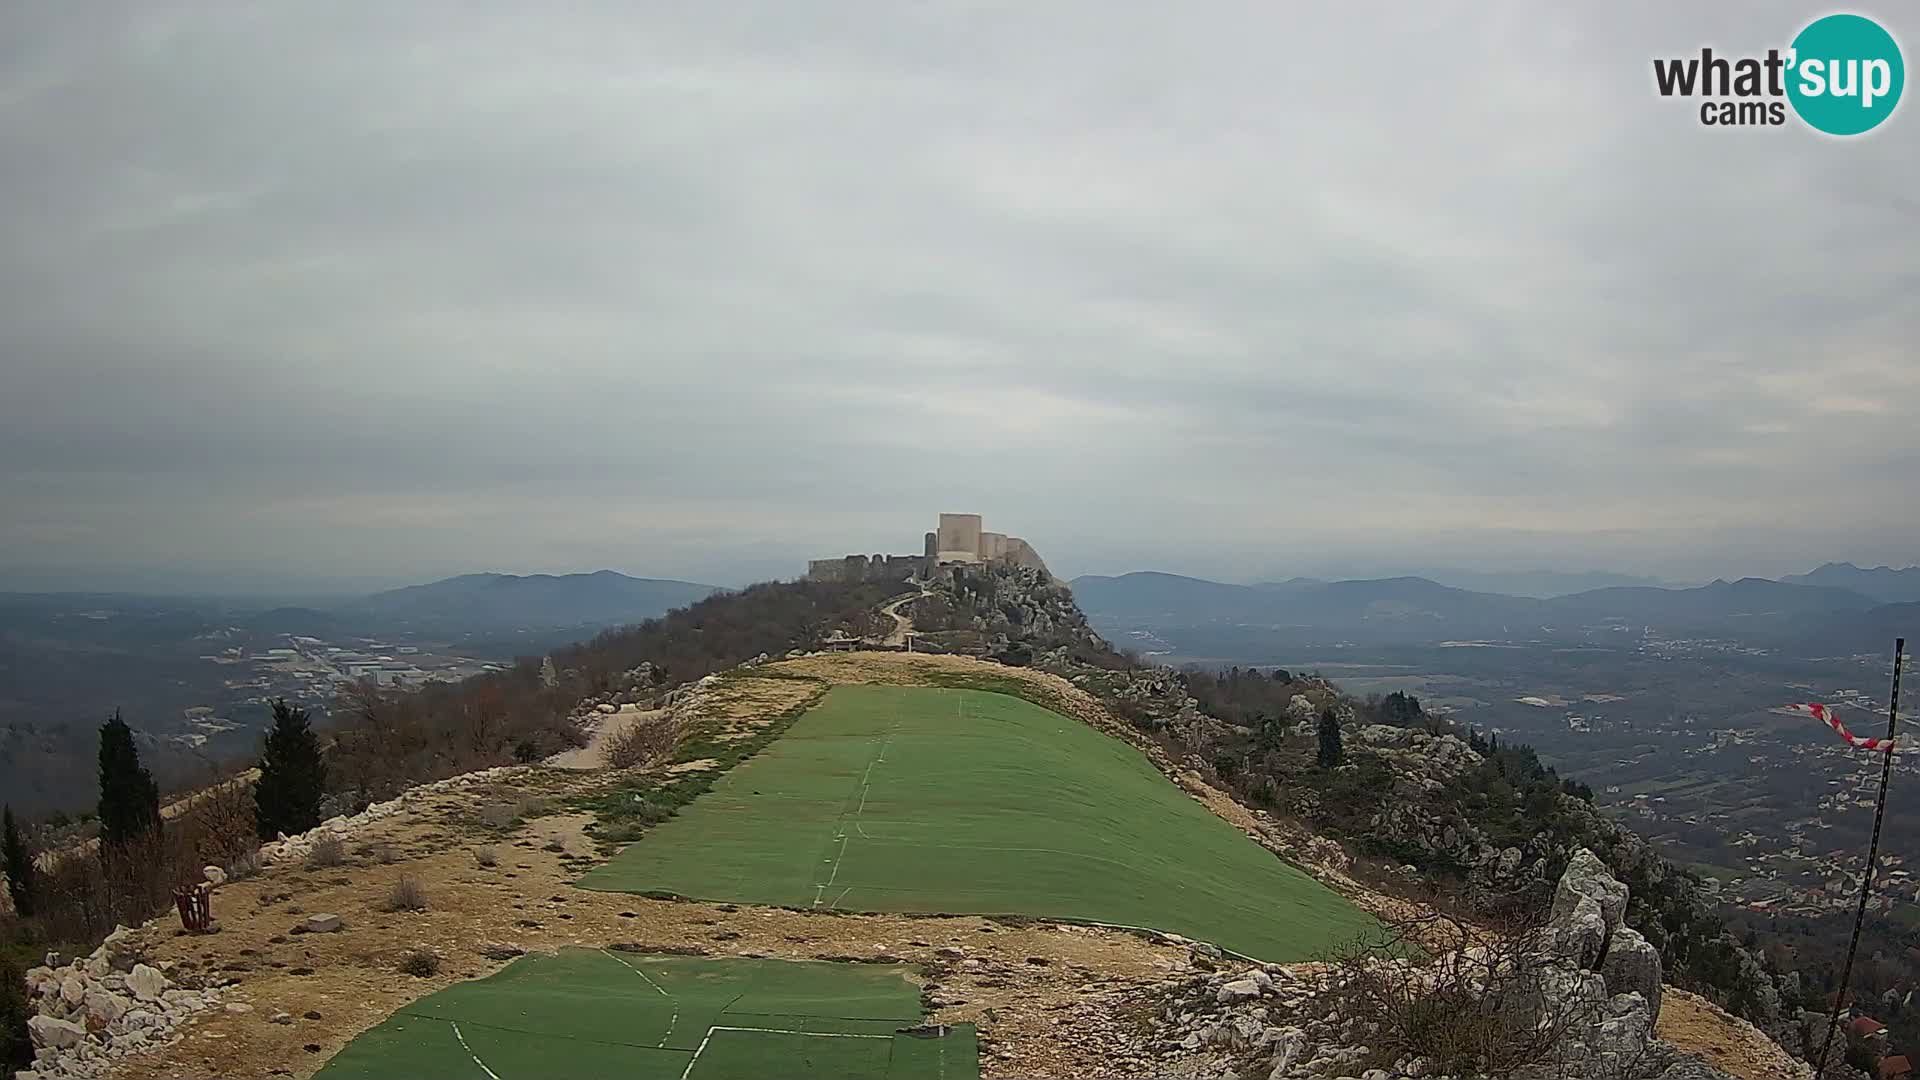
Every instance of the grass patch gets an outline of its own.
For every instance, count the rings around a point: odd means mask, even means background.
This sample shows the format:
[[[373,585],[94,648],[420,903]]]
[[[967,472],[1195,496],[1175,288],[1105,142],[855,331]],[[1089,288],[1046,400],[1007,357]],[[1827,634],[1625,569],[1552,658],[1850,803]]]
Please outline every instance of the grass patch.
[[[792,907],[804,910],[989,914],[1096,922],[1177,932],[1270,961],[1299,960],[1377,931],[1376,923],[1318,882],[1264,850],[1164,778],[1138,749],[1019,697],[981,690],[855,685],[834,687],[817,710],[770,726],[736,769],[669,790],[677,814],[581,881],[582,887]]]
[[[749,739],[722,740],[723,723],[717,720],[703,720],[689,726],[680,740],[672,759],[675,764],[711,759],[712,767],[661,777],[643,777],[624,781],[606,791],[570,801],[569,808],[594,813],[596,820],[587,826],[586,832],[606,847],[632,842],[710,790],[721,777],[774,742],[827,694],[827,683],[812,678],[800,680],[816,684],[817,692],[802,702],[775,715]]]
[[[346,1045],[317,1075],[320,1080],[364,1080],[400,1076],[480,1076],[482,1068],[497,1076],[619,1076],[642,1080],[707,1080],[754,1076],[810,1076],[870,1080],[915,1076],[978,1080],[976,1037],[970,1025],[952,1026],[934,1038],[904,1033],[925,1018],[918,989],[899,968],[740,958],[702,958],[570,948],[553,955],[524,955],[488,978],[455,984],[408,1006]]]

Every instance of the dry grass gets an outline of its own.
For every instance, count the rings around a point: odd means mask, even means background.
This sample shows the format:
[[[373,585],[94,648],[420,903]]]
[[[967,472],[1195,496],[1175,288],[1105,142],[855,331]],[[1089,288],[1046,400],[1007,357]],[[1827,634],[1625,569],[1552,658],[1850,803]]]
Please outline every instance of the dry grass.
[[[1563,1049],[1573,1033],[1601,1020],[1603,1008],[1546,990],[1540,958],[1550,952],[1551,940],[1536,914],[1487,930],[1442,913],[1427,912],[1383,921],[1384,937],[1336,952],[1329,965],[1329,992],[1337,1021],[1361,1030],[1360,1040],[1372,1049],[1373,1063],[1388,1068],[1399,1058],[1424,1057],[1440,1073],[1485,1075],[1496,1079],[1559,1069]],[[1444,942],[1446,950],[1416,959],[1399,958],[1420,953],[1415,943]],[[1624,1062],[1616,1080],[1633,1080],[1638,1061]]]
[[[249,848],[232,859],[225,868],[229,881],[242,881],[253,877],[260,873],[262,866],[258,848]]]
[[[390,888],[386,898],[385,909],[390,912],[419,912],[427,909],[428,903],[426,891],[419,879],[410,875],[402,875]]]
[[[474,849],[474,857],[478,866],[485,868],[491,868],[498,865],[498,858],[496,849],[490,845],[484,845]]]
[[[435,976],[440,971],[442,962],[437,953],[423,948],[414,948],[404,953],[399,964],[400,970],[414,976],[424,978]]]
[[[645,766],[668,757],[678,744],[682,733],[680,724],[669,716],[636,721],[605,741],[603,750],[607,764],[613,769],[626,769]]]
[[[313,845],[305,859],[305,866],[309,869],[318,869],[336,867],[344,863],[347,855],[346,846],[343,840],[333,834],[329,833],[320,837]]]

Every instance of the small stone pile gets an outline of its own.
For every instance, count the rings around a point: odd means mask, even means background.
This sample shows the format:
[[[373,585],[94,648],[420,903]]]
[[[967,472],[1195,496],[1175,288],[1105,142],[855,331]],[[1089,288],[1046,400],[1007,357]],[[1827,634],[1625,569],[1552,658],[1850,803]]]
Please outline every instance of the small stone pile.
[[[1501,990],[1525,1030],[1558,1031],[1548,1057],[1518,1074],[1524,1080],[1725,1080],[1724,1075],[1660,1042],[1653,1032],[1661,1001],[1661,961],[1654,947],[1623,921],[1629,892],[1591,851],[1579,849],[1559,882],[1546,928],[1525,939],[1518,961],[1504,962]],[[1388,1053],[1369,1045],[1382,1035],[1374,1017],[1339,1015],[1341,970],[1311,964],[1289,969],[1268,965],[1193,975],[1167,988],[1145,1043],[1176,1074],[1195,1077],[1446,1080],[1434,1062],[1412,1053]],[[1475,973],[1502,966],[1484,944],[1436,956],[1424,965],[1380,956],[1369,964],[1405,972],[1406,985],[1416,988],[1440,970]],[[1474,973],[1450,986],[1478,986]],[[1211,966],[1205,956],[1196,951],[1195,967]]]
[[[36,1050],[33,1067],[15,1074],[16,1080],[102,1076],[119,1057],[175,1040],[174,1032],[194,1014],[219,1002],[216,991],[179,985],[161,970],[143,962],[135,932],[120,926],[90,956],[62,965],[57,953],[46,956],[47,964],[26,971],[25,982],[34,1011],[27,1024]]]
[[[311,830],[290,837],[283,833],[275,840],[262,845],[259,852],[261,864],[267,865],[304,859],[323,836],[332,835],[344,841],[366,826],[405,811],[415,804],[445,792],[496,781],[523,770],[524,766],[500,766],[459,775],[410,788],[394,799],[370,805],[357,814],[333,816]]]

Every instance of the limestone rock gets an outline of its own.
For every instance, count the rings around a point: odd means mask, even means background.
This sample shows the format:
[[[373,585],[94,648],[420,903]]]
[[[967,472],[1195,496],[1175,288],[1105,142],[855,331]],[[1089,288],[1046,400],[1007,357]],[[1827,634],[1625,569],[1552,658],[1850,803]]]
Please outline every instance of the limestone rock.
[[[65,1048],[77,1045],[87,1034],[83,1025],[46,1016],[37,1015],[30,1018],[27,1023],[35,1047]]]
[[[1573,912],[1580,897],[1588,897],[1595,901],[1604,920],[1605,933],[1609,934],[1623,924],[1629,889],[1610,874],[1605,864],[1588,848],[1579,848],[1572,856],[1554,894],[1550,918],[1556,922]]]
[[[152,1001],[158,999],[167,988],[168,981],[160,971],[146,964],[137,964],[127,978],[127,986],[135,997],[142,1001]]]
[[[1216,990],[1216,999],[1219,1003],[1228,1004],[1255,999],[1261,996],[1261,986],[1252,978],[1243,978],[1224,983]]]
[[[309,916],[303,925],[306,933],[325,933],[339,931],[344,923],[339,915],[331,913],[323,913]]]
[[[1658,950],[1640,934],[1630,928],[1622,927],[1614,933],[1599,968],[1611,993],[1638,993],[1646,1001],[1650,1020],[1657,1020],[1660,1012],[1662,981],[1662,965]]]
[[[206,882],[215,887],[225,884],[227,876],[223,869],[215,865],[208,865],[203,868],[203,877]]]
[[[1608,931],[1601,905],[1591,895],[1577,894],[1569,906],[1568,912],[1562,917],[1557,908],[1552,925],[1559,954],[1569,962],[1583,969],[1590,969],[1600,962],[1605,953]]]
[[[86,1011],[89,1017],[102,1024],[111,1024],[121,1018],[128,1010],[128,1003],[124,998],[103,990],[88,991],[85,1000]]]

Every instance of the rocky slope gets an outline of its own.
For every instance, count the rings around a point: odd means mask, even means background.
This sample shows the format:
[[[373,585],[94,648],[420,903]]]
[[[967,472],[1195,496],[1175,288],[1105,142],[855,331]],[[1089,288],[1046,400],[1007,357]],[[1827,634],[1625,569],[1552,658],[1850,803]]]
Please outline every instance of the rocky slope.
[[[1003,568],[953,568],[930,583],[935,599],[923,608],[936,628],[969,632],[987,654],[1055,674],[1084,690],[1187,770],[1273,812],[1268,818],[1281,832],[1330,834],[1412,887],[1433,881],[1463,892],[1465,903],[1494,909],[1514,897],[1546,897],[1577,850],[1589,849],[1634,892],[1625,921],[1652,942],[1672,978],[1743,1017],[1794,1053],[1806,1053],[1805,1032],[1823,1018],[1804,1012],[1798,976],[1770,971],[1724,929],[1715,902],[1629,828],[1612,821],[1536,764],[1530,751],[1499,750],[1439,719],[1421,716],[1413,725],[1367,722],[1368,709],[1317,677],[1289,675],[1287,702],[1266,732],[1228,723],[1206,712],[1180,672],[1122,657],[1093,632],[1065,587],[1048,578]],[[1288,766],[1278,743],[1311,744],[1313,723],[1328,708],[1341,718],[1350,764],[1333,772]],[[1525,800],[1499,805],[1509,789],[1524,788]]]
[[[1520,938],[1478,944],[1419,960],[1375,958],[1302,968],[1230,968],[1173,982],[1160,997],[1146,1041],[1179,1076],[1411,1080],[1459,1076],[1462,1065],[1498,1063],[1500,1074],[1522,1080],[1615,1080],[1727,1076],[1706,1059],[1661,1037],[1656,1026],[1663,1000],[1659,954],[1623,921],[1628,891],[1591,852],[1581,850],[1557,884],[1549,922]],[[1776,1075],[1800,1075],[1777,1051],[1758,1062]]]

